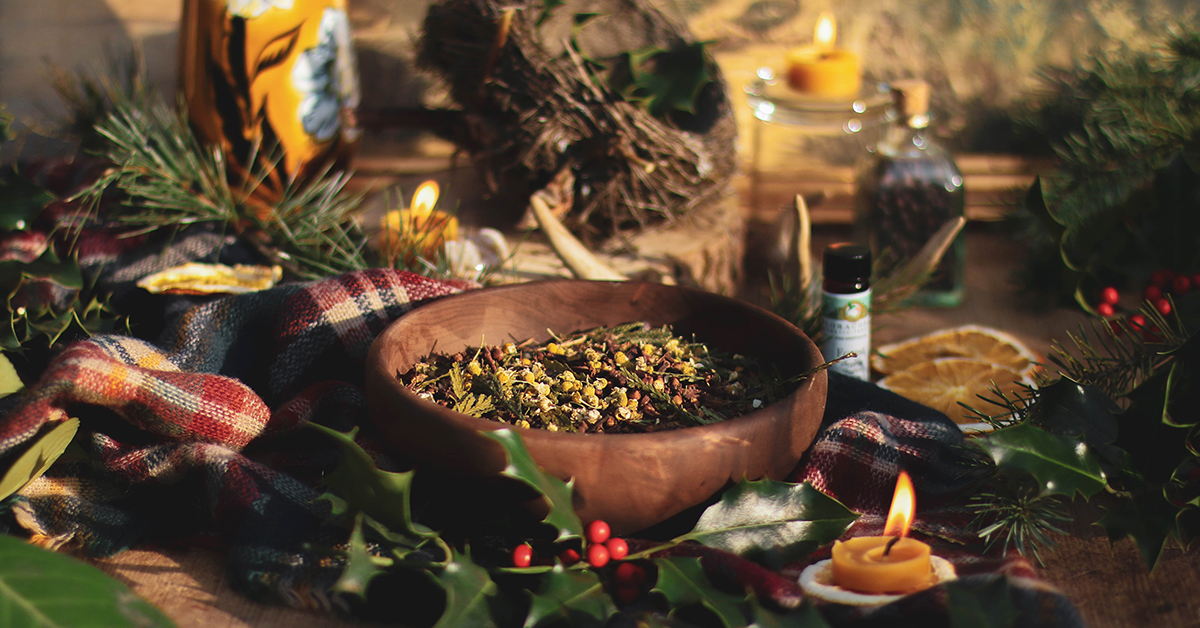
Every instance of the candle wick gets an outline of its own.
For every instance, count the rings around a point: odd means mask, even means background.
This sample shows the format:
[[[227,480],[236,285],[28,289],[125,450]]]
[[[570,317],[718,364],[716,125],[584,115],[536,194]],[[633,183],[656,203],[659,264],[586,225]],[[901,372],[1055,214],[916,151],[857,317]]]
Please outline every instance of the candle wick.
[[[893,546],[898,543],[901,537],[897,536],[890,539],[887,543],[883,552],[883,556],[886,557],[888,556]]]

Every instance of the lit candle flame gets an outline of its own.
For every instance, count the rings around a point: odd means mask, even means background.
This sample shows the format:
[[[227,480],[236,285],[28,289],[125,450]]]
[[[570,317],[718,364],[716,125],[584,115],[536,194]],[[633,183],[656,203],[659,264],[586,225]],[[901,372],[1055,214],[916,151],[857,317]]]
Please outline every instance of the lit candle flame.
[[[439,195],[439,187],[436,181],[429,180],[423,183],[416,189],[413,195],[410,212],[414,218],[423,218],[431,214]]]
[[[885,524],[884,531],[885,536],[907,537],[915,512],[915,494],[911,478],[905,471],[901,471],[898,476],[893,498]]]
[[[829,49],[833,48],[836,38],[836,22],[834,16],[828,12],[822,12],[819,17],[815,28],[814,39],[817,46],[823,49]]]

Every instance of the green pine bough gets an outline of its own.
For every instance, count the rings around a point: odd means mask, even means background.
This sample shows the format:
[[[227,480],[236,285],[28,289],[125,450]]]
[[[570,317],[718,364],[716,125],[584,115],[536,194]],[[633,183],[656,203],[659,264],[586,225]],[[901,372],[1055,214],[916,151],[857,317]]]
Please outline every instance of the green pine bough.
[[[1142,313],[1159,331],[1148,340],[1126,321],[1093,324],[1091,331],[1071,335],[1074,347],[1057,346],[1049,358],[1059,377],[1043,376],[1038,386],[1008,397],[995,390],[988,400],[995,412],[969,408],[977,418],[999,429],[968,441],[981,452],[985,474],[971,500],[980,534],[996,545],[1038,557],[1038,547],[1053,546],[1051,533],[1061,533],[1069,521],[1068,502],[1077,497],[1095,502],[1105,513],[1098,522],[1113,542],[1131,537],[1148,567],[1153,567],[1171,540],[1186,549],[1200,533],[1200,390],[1200,340],[1178,315],[1167,318],[1147,306]]]

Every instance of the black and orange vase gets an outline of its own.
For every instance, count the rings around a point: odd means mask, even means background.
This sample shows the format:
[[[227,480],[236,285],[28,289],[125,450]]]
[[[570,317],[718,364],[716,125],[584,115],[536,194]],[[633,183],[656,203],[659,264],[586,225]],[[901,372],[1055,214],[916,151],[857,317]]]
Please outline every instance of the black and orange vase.
[[[327,170],[346,170],[360,134],[353,115],[359,100],[358,80],[345,0],[184,0],[180,32],[179,81],[192,127],[202,143],[222,148],[227,156],[233,188],[247,190],[249,202],[264,219],[286,185],[306,183]]]

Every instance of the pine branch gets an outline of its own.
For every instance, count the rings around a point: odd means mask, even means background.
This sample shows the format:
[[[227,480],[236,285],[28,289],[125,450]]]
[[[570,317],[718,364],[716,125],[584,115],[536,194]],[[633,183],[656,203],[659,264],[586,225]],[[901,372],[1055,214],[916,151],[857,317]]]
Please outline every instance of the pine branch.
[[[184,114],[155,98],[144,104],[119,100],[110,115],[97,125],[97,132],[108,141],[103,154],[115,166],[81,195],[96,205],[109,188],[122,191],[122,203],[110,207],[108,217],[133,228],[158,229],[199,222],[223,222],[231,232],[242,235],[298,279],[313,279],[371,266],[364,233],[351,218],[361,199],[342,193],[349,176],[343,173],[325,173],[309,185],[285,184],[278,201],[264,212],[256,194],[267,181],[267,173],[251,172],[239,189],[230,186],[229,163],[220,148],[204,148],[193,134]],[[253,154],[247,163],[263,162]],[[264,160],[273,168],[278,158]]]

